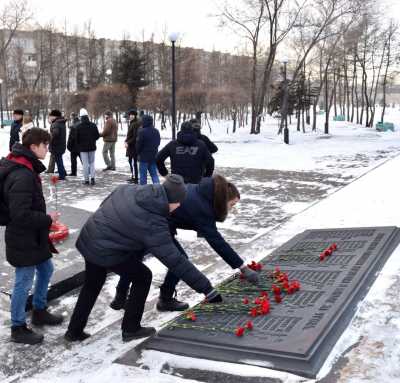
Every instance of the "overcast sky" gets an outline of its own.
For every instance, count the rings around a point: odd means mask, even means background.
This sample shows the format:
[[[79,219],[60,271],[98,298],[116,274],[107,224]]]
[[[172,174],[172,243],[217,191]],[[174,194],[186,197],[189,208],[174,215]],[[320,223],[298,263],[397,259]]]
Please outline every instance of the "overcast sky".
[[[76,25],[81,31],[84,23],[90,19],[97,36],[114,39],[121,39],[125,33],[135,40],[142,40],[143,31],[146,40],[154,33],[155,41],[161,41],[163,30],[180,32],[183,36],[182,45],[210,50],[214,49],[229,52],[235,52],[235,48],[244,43],[233,33],[226,29],[222,30],[218,26],[218,17],[211,17],[219,13],[217,5],[224,0],[60,0],[29,0],[36,19],[42,24],[52,21],[61,28],[67,19],[68,27],[71,33]],[[400,0],[378,0],[380,4],[389,6],[388,16],[396,18],[400,23]],[[238,0],[228,0],[237,5]]]
[[[142,39],[143,30],[147,40],[154,31],[156,41],[160,40],[164,29],[167,28],[168,32],[178,31],[183,34],[182,46],[192,46],[209,50],[216,49],[226,51],[233,51],[239,40],[228,31],[219,30],[218,25],[218,17],[210,17],[218,13],[217,4],[219,0],[73,0],[29,0],[35,17],[42,24],[53,20],[56,25],[62,26],[66,18],[71,31],[76,24],[81,30],[84,23],[91,20],[98,37],[104,37],[114,39],[121,39],[124,33],[128,33],[132,39]]]

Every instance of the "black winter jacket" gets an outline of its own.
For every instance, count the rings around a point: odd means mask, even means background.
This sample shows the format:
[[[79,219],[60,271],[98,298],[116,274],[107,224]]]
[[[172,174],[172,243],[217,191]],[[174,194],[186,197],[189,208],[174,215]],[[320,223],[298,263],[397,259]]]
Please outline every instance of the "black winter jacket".
[[[67,144],[67,149],[72,153],[79,153],[79,149],[76,141],[77,139],[77,127],[80,122],[79,118],[75,118],[70,126]]]
[[[144,115],[142,121],[142,128],[140,128],[137,135],[136,148],[137,153],[139,161],[142,162],[151,163],[155,161],[158,150],[160,143],[160,134],[158,130],[153,126],[153,119],[149,116]]]
[[[22,120],[18,121],[14,120],[11,125],[10,130],[10,136],[9,147],[10,153],[12,150],[12,146],[13,148],[14,143],[21,141],[20,140],[19,134],[22,126]]]
[[[172,232],[176,232],[176,228],[196,231],[200,237],[204,237],[209,244],[233,269],[241,267],[244,261],[241,258],[224,239],[217,229],[215,213],[213,208],[214,186],[212,178],[203,178],[198,185],[187,184],[187,195],[180,207],[173,212],[170,217],[170,226]]]
[[[197,140],[195,133],[192,131],[180,131],[176,140],[169,142],[157,155],[156,161],[159,172],[162,176],[166,176],[169,172],[165,166],[165,160],[169,157],[171,161],[171,173],[181,175],[184,179],[184,183],[199,183],[203,175],[207,177],[211,177],[214,170],[214,160],[203,141]]]
[[[211,154],[213,154],[217,152],[218,151],[218,147],[206,136],[200,133],[200,131],[197,131],[196,133],[198,139],[204,142],[208,149]]]
[[[126,142],[128,146],[126,150],[126,156],[129,157],[136,157],[137,154],[136,149],[136,144],[138,131],[140,128],[141,124],[141,120],[137,119],[130,121],[129,125],[125,142]]]
[[[92,123],[87,116],[81,116],[81,122],[77,125],[76,130],[76,146],[79,152],[90,152],[96,150],[96,141],[99,139],[100,135],[96,124]]]
[[[51,141],[50,139],[49,150],[53,155],[57,155],[64,154],[66,150],[66,120],[61,117],[53,121],[50,127]]]
[[[49,231],[52,221],[51,217],[46,214],[46,207],[39,174],[45,170],[44,166],[37,158],[35,154],[17,142],[13,148],[12,154],[0,160],[0,178],[5,176],[3,185],[4,201],[9,213],[9,220],[5,232],[6,254],[7,261],[14,267],[34,266],[45,261],[51,257],[51,252],[49,244]]]
[[[115,189],[103,202],[97,211],[87,221],[81,231],[76,246],[86,260],[103,267],[111,267],[127,261],[131,256],[137,256],[140,260],[146,253],[151,253],[192,288],[198,292],[206,294],[212,290],[211,284],[205,276],[183,255],[179,251],[173,243],[167,219],[169,213],[167,196],[163,186],[158,184],[138,186],[134,185],[122,185]]]

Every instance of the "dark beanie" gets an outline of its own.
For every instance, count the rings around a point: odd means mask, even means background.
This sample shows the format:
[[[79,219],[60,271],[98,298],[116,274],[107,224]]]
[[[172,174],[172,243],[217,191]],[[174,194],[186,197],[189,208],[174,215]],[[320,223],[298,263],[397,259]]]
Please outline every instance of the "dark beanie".
[[[49,114],[49,116],[57,117],[61,117],[62,115],[60,111],[56,109],[52,110]]]
[[[24,115],[24,111],[20,109],[15,109],[13,112],[13,114],[20,115]]]
[[[185,198],[187,193],[183,178],[179,175],[175,174],[170,174],[172,175],[167,176],[164,182],[163,181],[163,186],[166,192],[169,203],[182,203]]]

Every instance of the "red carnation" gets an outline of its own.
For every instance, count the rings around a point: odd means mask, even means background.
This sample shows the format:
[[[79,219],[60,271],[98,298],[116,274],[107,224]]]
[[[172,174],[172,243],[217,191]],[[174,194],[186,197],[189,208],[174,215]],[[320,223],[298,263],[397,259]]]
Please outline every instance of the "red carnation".
[[[262,291],[260,295],[261,295],[261,297],[269,298],[268,297],[268,293],[266,291]]]
[[[279,295],[281,292],[281,291],[280,287],[276,286],[277,285],[272,285],[272,288],[273,292],[275,295]]]
[[[248,304],[249,302],[248,298],[246,296],[243,300],[243,304]]]
[[[52,184],[55,185],[58,183],[59,179],[60,178],[56,175],[52,175],[50,179]]]
[[[261,304],[261,301],[259,297],[258,297],[254,300],[254,304],[259,305]]]
[[[325,250],[324,253],[325,256],[330,256],[332,254],[332,250],[328,248],[328,249]]]
[[[264,301],[262,304],[261,309],[263,315],[264,313],[264,315],[268,313],[269,313],[270,309],[270,305],[268,301]]]
[[[246,324],[246,328],[249,330],[252,330],[254,326],[253,325],[252,321],[248,321]]]
[[[239,337],[243,336],[245,329],[242,327],[238,327],[235,331],[235,335]]]
[[[275,295],[275,299],[276,303],[281,303],[282,301],[282,297],[279,295]]]
[[[256,317],[258,315],[257,310],[257,308],[252,308],[249,313],[252,317]]]
[[[320,261],[323,261],[325,257],[325,254],[324,253],[320,253],[319,257]]]
[[[332,251],[336,251],[337,249],[337,245],[338,244],[334,243],[330,246],[330,248]]]

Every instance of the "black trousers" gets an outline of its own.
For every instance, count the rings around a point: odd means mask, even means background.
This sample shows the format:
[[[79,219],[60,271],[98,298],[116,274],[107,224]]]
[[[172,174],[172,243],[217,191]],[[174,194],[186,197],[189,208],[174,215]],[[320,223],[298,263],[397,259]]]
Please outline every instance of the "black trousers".
[[[139,329],[145,305],[152,279],[152,272],[136,256],[132,256],[128,261],[116,266],[110,268],[110,270],[118,274],[132,285],[128,299],[121,327],[122,331],[133,332]],[[68,330],[74,334],[81,334],[87,323],[90,313],[105,282],[107,273],[107,269],[89,262],[85,260],[85,281],[80,293],[69,324]]]
[[[77,174],[77,160],[78,156],[80,159],[80,153],[78,152],[70,152],[71,166],[71,175],[76,176]]]
[[[138,163],[137,156],[128,156],[128,159],[132,176],[136,180],[138,180]]]
[[[173,297],[174,293],[175,293],[176,287],[180,280],[180,278],[175,275],[172,270],[168,270],[165,278],[163,283],[160,287],[160,296],[165,299],[169,299]],[[128,293],[130,285],[130,280],[125,276],[121,275],[121,276],[116,288],[117,293],[121,295],[126,296]],[[182,255],[188,258],[188,256],[185,251],[180,244],[174,237],[173,241],[175,245],[178,249]]]

